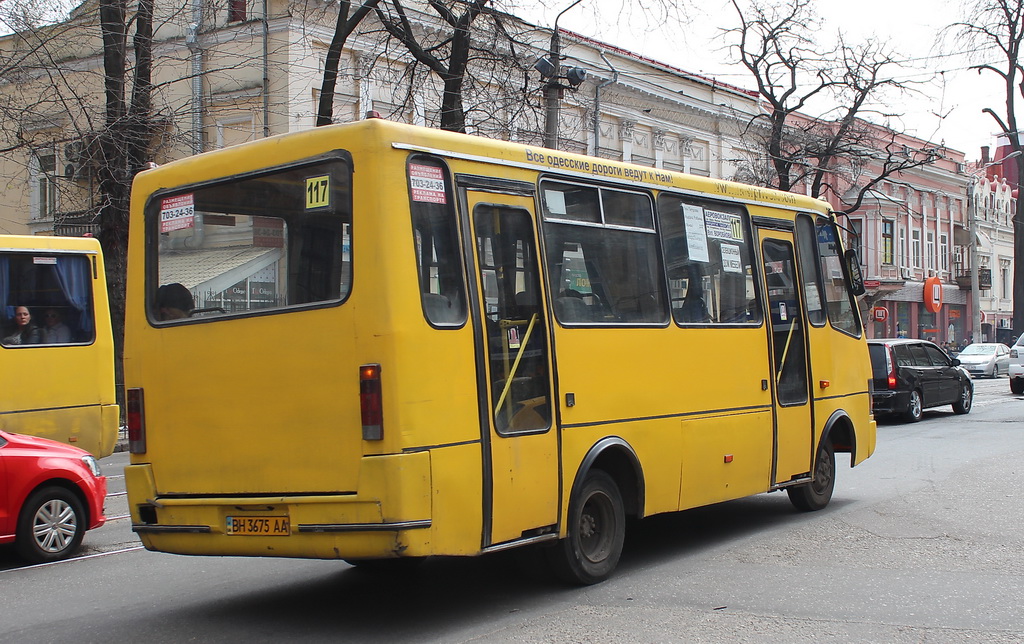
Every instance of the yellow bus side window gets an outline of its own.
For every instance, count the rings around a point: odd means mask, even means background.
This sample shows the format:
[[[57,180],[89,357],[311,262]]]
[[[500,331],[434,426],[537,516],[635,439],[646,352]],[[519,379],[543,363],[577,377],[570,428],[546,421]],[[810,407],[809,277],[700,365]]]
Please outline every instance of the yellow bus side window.
[[[5,303],[0,308],[0,344],[7,346],[47,345],[92,342],[95,336],[95,325],[92,298],[91,265],[88,256],[59,254],[43,255],[36,253],[0,253],[0,302]]]
[[[689,199],[663,193],[658,200],[664,252],[667,266],[673,319],[680,324],[717,324],[760,323],[762,318],[753,276],[752,252],[746,212],[739,205]]]
[[[464,280],[455,209],[447,169],[437,160],[415,155],[407,165],[410,197],[410,209],[413,227],[419,286],[423,311],[427,321],[436,326],[459,327],[466,321],[467,312]]]
[[[566,182],[544,181],[541,186],[545,218],[544,227],[551,290],[556,318],[563,323],[611,323],[662,324],[668,321],[662,264],[654,224],[653,205],[649,196],[644,193]]]

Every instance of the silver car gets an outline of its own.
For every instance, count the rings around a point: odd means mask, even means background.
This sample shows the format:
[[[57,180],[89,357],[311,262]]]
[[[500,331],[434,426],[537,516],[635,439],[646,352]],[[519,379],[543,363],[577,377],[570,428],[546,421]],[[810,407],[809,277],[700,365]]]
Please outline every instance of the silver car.
[[[1008,373],[1010,380],[1010,387],[1013,394],[1024,394],[1024,334],[1022,334],[1010,350],[1010,359]]]
[[[1010,349],[1002,343],[974,343],[964,348],[957,356],[962,366],[973,376],[986,376],[996,378],[1007,372],[1010,359]]]

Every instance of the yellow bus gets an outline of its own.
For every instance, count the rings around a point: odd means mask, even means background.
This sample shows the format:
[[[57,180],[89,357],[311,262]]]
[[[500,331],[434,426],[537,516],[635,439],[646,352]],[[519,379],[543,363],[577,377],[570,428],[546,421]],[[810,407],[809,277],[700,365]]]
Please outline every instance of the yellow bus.
[[[587,585],[608,577],[621,553],[625,517],[644,517],[784,488],[798,508],[814,511],[827,505],[834,489],[835,452],[850,453],[851,467],[870,456],[876,441],[869,395],[870,366],[856,299],[858,272],[842,249],[839,229],[826,204],[803,196],[376,119],[289,134],[181,160],[138,175],[132,197],[125,362],[131,465],[125,470],[134,529],[148,549],[186,554],[340,558],[358,565],[438,555],[474,555],[536,543],[562,578]]]
[[[117,439],[120,415],[115,395],[114,351],[102,254],[97,239],[82,238],[0,235],[0,369],[4,375],[0,389],[0,430],[48,438],[80,447],[101,458],[113,452]]]

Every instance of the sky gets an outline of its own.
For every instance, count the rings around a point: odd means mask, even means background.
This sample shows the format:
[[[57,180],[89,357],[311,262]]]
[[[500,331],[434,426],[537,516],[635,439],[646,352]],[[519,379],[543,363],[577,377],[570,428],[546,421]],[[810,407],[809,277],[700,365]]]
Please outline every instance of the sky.
[[[1001,81],[995,74],[967,69],[972,62],[959,55],[942,54],[938,34],[942,28],[960,19],[960,0],[815,0],[816,9],[824,23],[817,40],[825,47],[834,44],[840,28],[849,44],[871,38],[888,43],[906,63],[903,73],[913,80],[916,94],[887,98],[886,109],[904,116],[890,124],[920,138],[964,152],[968,161],[980,159],[980,147],[987,145],[995,151],[997,126],[991,116],[980,111],[989,106],[999,113],[1005,110]],[[749,73],[736,63],[729,64],[722,28],[737,25],[736,12],[727,0],[703,0],[697,8],[688,11],[689,23],[682,27],[641,10],[635,0],[584,0],[561,15],[559,26],[688,71],[713,77],[720,81],[752,90],[754,86]],[[571,6],[574,0],[545,0],[544,5],[520,14],[536,24],[551,27],[557,13]],[[998,62],[998,52],[988,56],[988,62]]]

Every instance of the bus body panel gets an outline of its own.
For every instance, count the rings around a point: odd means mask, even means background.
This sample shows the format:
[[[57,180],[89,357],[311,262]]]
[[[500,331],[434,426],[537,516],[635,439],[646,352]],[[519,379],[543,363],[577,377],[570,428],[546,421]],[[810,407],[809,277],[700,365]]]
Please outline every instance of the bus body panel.
[[[196,325],[141,332],[138,340],[159,348],[160,361],[139,361],[133,374],[145,385],[148,451],[155,455],[177,451],[181,444],[193,445],[198,458],[165,461],[158,473],[162,493],[227,495],[258,492],[275,494],[355,491],[358,478],[361,435],[359,414],[357,369],[360,359],[348,311],[323,309],[294,313],[290,328],[282,329],[274,317],[247,318],[220,325]],[[198,456],[202,453],[232,457],[209,460]],[[236,362],[244,356],[248,368],[238,371]],[[291,472],[288,477],[277,476],[280,471]],[[285,344],[287,352],[277,349]]]
[[[579,432],[573,425],[609,422],[601,427],[609,435],[625,435],[632,447],[653,454],[642,460],[647,478],[647,514],[672,511],[735,497],[739,489],[751,493],[767,491],[772,453],[771,393],[762,388],[762,382],[769,377],[767,349],[762,328],[738,328],[730,332],[727,343],[719,339],[715,330],[694,328],[685,331],[672,327],[649,329],[562,328],[556,330],[560,389],[575,396],[575,406],[562,409],[562,424],[567,425],[566,434]],[[647,426],[660,427],[647,446],[632,434]],[[656,474],[667,469],[661,461],[673,462],[676,474],[660,486]],[[578,447],[579,459],[596,439],[591,437]],[[604,371],[592,368],[594,354],[598,352]],[[565,460],[573,463],[575,454],[565,453]],[[633,419],[652,419],[640,423]]]
[[[771,468],[771,413],[769,407],[748,410],[739,410],[723,415],[689,418],[682,421],[684,462],[683,467],[683,482],[679,504],[681,510],[767,491]]]
[[[77,446],[100,458],[114,451],[119,425],[119,408],[116,402],[114,380],[114,350],[103,260],[98,241],[90,238],[0,236],[0,260],[8,267],[1,273],[7,281],[0,288],[20,292],[25,302],[9,301],[8,310],[23,303],[30,306],[33,324],[42,330],[44,312],[58,310],[69,317],[77,306],[88,328],[75,329],[82,334],[49,344],[11,346],[0,344],[0,370],[8,375],[0,392],[0,426],[6,431],[42,437]],[[64,261],[74,262],[84,280],[77,295],[62,294],[56,280],[48,282],[37,274],[34,286],[18,284],[18,273],[9,267],[22,257],[43,271]],[[5,336],[9,331],[6,312],[3,317]]]

